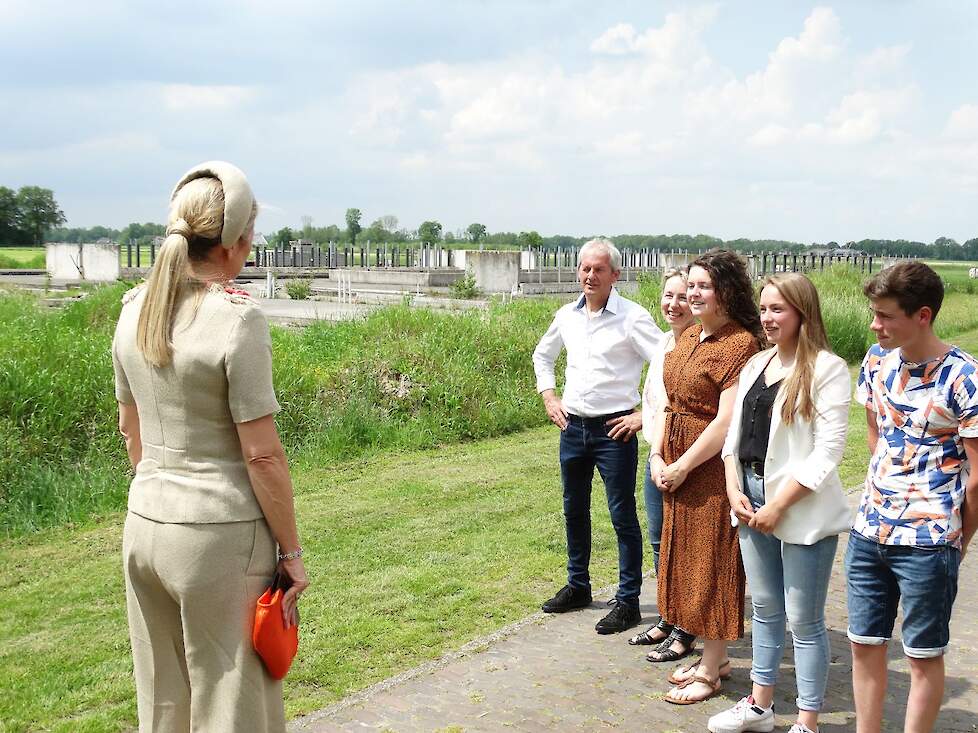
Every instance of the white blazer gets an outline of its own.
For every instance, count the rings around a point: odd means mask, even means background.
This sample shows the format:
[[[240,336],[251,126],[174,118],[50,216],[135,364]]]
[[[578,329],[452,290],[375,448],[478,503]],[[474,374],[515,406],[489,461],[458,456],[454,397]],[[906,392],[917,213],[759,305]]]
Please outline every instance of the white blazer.
[[[793,544],[810,545],[830,535],[847,531],[850,526],[850,511],[837,470],[845,449],[851,391],[849,370],[843,359],[827,351],[822,351],[817,355],[814,373],[813,396],[816,413],[812,422],[804,421],[799,415],[789,426],[783,423],[781,413],[785,398],[783,384],[774,402],[765,464],[764,487],[766,501],[770,501],[791,477],[813,492],[788,508],[772,533],[782,541]],[[721,454],[738,457],[743,406],[746,395],[773,355],[770,349],[753,356],[744,367],[740,375],[736,400],[727,436]]]

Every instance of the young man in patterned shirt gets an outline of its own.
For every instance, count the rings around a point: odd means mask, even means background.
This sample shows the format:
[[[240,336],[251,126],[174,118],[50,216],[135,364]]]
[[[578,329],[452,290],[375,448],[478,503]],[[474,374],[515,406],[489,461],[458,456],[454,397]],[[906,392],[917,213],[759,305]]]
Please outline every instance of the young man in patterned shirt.
[[[846,553],[847,593],[858,733],[879,732],[887,680],[887,647],[901,598],[903,607],[902,643],[911,669],[911,687],[906,710],[905,731],[931,731],[941,706],[944,684],[944,654],[950,643],[949,622],[957,590],[958,566],[978,525],[978,470],[968,470],[978,459],[978,363],[972,356],[939,340],[932,329],[943,298],[943,283],[930,266],[908,261],[879,272],[863,289],[871,301],[872,329],[879,341],[865,356],[858,379],[856,397],[866,408],[871,462]]]

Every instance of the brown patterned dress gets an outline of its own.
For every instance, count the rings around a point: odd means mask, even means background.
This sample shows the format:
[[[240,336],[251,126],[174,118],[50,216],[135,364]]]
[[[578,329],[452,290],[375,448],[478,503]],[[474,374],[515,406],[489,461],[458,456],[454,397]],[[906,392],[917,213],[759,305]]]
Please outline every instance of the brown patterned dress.
[[[743,636],[744,624],[745,576],[741,560],[737,530],[731,526],[723,466],[719,453],[691,471],[675,493],[663,492],[663,521],[658,580],[658,605],[660,614],[671,623],[701,638],[735,640]],[[730,322],[701,342],[702,326],[696,325],[686,330],[664,360],[663,379],[668,399],[663,447],[663,459],[667,465],[678,459],[693,443],[717,414],[721,392],[736,384],[742,367],[758,348],[752,335],[735,322]]]

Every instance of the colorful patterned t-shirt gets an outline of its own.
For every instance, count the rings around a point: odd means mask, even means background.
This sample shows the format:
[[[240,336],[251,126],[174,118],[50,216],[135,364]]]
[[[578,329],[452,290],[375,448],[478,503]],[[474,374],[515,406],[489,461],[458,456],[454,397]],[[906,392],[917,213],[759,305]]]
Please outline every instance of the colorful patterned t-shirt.
[[[960,548],[962,528],[961,511],[969,469],[962,438],[978,437],[978,361],[954,346],[943,357],[918,364],[903,360],[899,349],[886,351],[877,344],[868,351],[860,370],[854,398],[876,414],[879,438],[868,472],[863,493],[853,529],[868,538],[883,544],[925,546],[949,544]]]

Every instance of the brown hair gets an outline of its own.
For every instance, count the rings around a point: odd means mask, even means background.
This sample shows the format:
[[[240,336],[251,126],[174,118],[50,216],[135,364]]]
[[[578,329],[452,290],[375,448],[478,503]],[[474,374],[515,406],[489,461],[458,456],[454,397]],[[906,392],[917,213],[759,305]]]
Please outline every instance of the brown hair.
[[[762,331],[758,309],[754,299],[751,281],[745,261],[732,250],[714,249],[698,256],[689,266],[689,271],[694,267],[701,267],[709,273],[718,302],[727,315],[755,337],[759,345],[762,344]]]
[[[935,321],[943,301],[944,289],[942,280],[932,268],[922,262],[910,261],[896,264],[879,272],[866,283],[863,289],[865,295],[870,299],[891,298],[895,300],[900,308],[907,316],[911,316],[925,306],[931,309],[931,325]]]
[[[785,397],[781,413],[784,424],[792,424],[797,410],[804,420],[811,422],[816,414],[813,392],[815,364],[819,351],[831,351],[821,313],[819,296],[814,284],[804,275],[797,272],[767,277],[761,289],[767,286],[775,287],[782,297],[800,316],[798,340],[794,369],[784,383]]]

